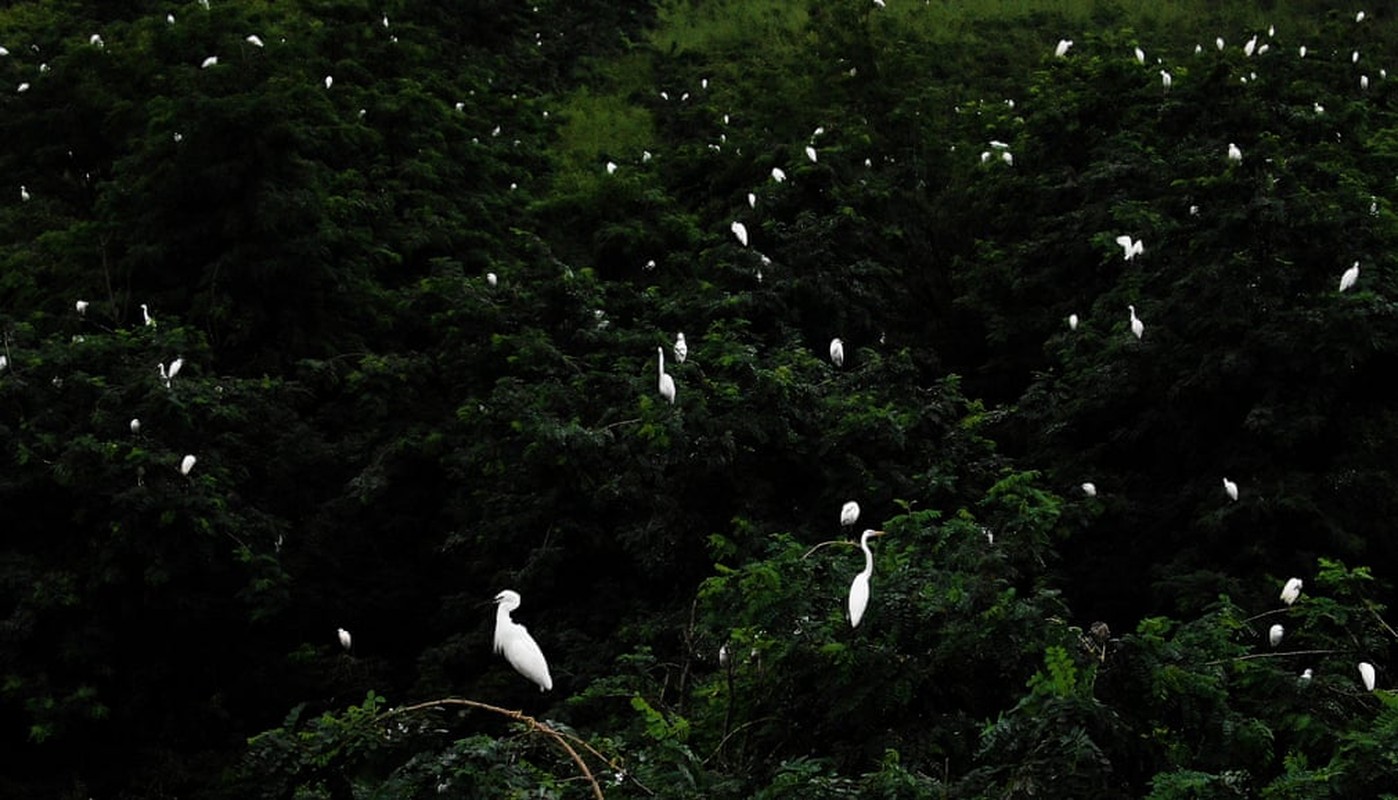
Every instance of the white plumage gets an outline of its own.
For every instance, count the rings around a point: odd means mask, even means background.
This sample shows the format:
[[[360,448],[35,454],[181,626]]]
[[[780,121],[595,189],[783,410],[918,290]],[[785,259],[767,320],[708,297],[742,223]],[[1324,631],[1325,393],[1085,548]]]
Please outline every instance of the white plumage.
[[[853,501],[848,501],[842,506],[840,521],[842,526],[850,526],[856,523],[860,514],[860,508],[857,502]]]
[[[1280,594],[1280,599],[1288,606],[1294,604],[1299,597],[1303,584],[1302,579],[1294,577],[1287,580]]]
[[[1223,479],[1223,485],[1226,493],[1232,501],[1237,501],[1239,496],[1239,490],[1237,484],[1225,477]]]
[[[1268,638],[1271,646],[1276,647],[1282,641],[1284,634],[1284,627],[1280,624],[1275,624],[1270,627]]]
[[[741,221],[733,221],[730,227],[732,232],[742,245],[746,247],[749,241],[748,234],[746,227]]]
[[[1089,497],[1097,497],[1097,489],[1094,483],[1090,482],[1085,482],[1081,484],[1081,488],[1085,495]]]
[[[1144,328],[1144,324],[1137,316],[1135,312],[1134,306],[1128,306],[1130,314],[1130,326],[1133,334],[1139,341],[1143,336]]]
[[[1354,264],[1343,273],[1339,285],[1339,291],[1344,292],[1353,287],[1356,283],[1360,273],[1360,266],[1357,260]]]
[[[1359,662],[1358,667],[1366,691],[1373,691],[1376,684],[1376,675],[1374,666],[1368,662]]]
[[[829,351],[832,362],[836,367],[842,367],[844,360],[844,352],[842,340],[838,337],[831,340]]]
[[[677,335],[676,340],[673,346],[673,350],[675,358],[678,363],[684,363],[687,357],[688,349],[684,334],[680,331]]]
[[[196,457],[192,454],[184,456],[184,457],[181,463],[180,470],[181,474],[186,476],[191,472],[197,461]]]
[[[337,634],[339,643],[346,652],[350,651],[352,647],[352,638],[350,633],[344,628],[337,628]]]
[[[855,576],[851,585],[848,600],[848,608],[852,627],[858,627],[868,604],[870,592],[870,579],[873,569],[873,556],[868,544],[872,537],[885,535],[883,530],[865,530],[861,536],[860,545],[865,557],[865,569]]]
[[[503,590],[494,598],[497,605],[496,622],[494,634],[494,651],[502,655],[517,672],[540,687],[541,692],[550,690],[553,686],[547,663],[541,649],[523,625],[514,622],[509,614],[521,605],[521,595],[511,590]]]
[[[674,404],[677,392],[673,378],[664,371],[664,357],[663,348],[658,347],[658,388],[663,397],[672,405]]]

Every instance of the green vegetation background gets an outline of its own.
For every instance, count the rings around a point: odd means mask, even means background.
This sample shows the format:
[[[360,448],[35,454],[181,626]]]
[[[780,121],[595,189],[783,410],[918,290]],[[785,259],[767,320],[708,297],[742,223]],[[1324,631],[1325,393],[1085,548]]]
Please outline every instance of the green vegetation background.
[[[1385,617],[1398,573],[1395,246],[1398,236],[1398,32],[1391,12],[1326,3],[774,1],[423,0],[422,2],[14,2],[0,16],[0,608],[0,796],[76,798],[723,797],[1393,797],[1398,761],[1397,635]],[[519,612],[549,658],[556,688],[542,696],[490,651],[494,593],[519,590]],[[871,607],[857,630],[844,619],[844,593],[863,560],[837,516],[851,498],[879,528]],[[684,331],[689,345],[673,407],[657,394],[655,355]],[[1124,262],[1117,235],[1143,239],[1144,255]],[[1306,582],[1294,606],[1277,597],[1291,576]],[[1358,663],[1376,665],[1379,691],[1364,691]],[[1362,276],[1342,295],[1338,276],[1356,261]],[[843,369],[826,357],[835,336],[846,342]],[[1128,330],[1128,304],[1147,326],[1139,342]]]

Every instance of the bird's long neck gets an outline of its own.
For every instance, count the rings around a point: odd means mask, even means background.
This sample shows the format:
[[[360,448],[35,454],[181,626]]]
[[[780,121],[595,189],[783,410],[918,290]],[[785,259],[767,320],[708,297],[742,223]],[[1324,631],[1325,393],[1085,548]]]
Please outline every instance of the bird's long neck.
[[[503,647],[503,634],[507,630],[514,624],[510,616],[511,610],[503,602],[497,606],[496,622],[493,642],[494,652],[499,653]]]
[[[658,373],[663,376],[664,372],[664,359],[663,348],[658,348],[658,354],[659,358],[658,363]]]
[[[860,545],[865,557],[865,568],[863,572],[866,576],[872,574],[874,564],[872,552],[868,544],[869,539],[868,535],[861,538]]]

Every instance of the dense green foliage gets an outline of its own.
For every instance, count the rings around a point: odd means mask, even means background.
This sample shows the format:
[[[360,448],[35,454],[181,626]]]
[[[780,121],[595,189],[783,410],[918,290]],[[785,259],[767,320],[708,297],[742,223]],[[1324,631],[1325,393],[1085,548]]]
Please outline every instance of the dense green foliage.
[[[1300,1],[1272,10],[1184,3],[639,0],[213,3],[10,3],[0,25],[0,324],[0,796],[392,798],[409,797],[1392,797],[1398,765],[1397,634],[1386,620],[1398,556],[1385,524],[1398,513],[1397,308],[1398,183],[1398,28],[1389,14]],[[494,593],[507,587],[549,659],[555,689],[542,697],[491,650]],[[850,532],[878,527],[871,606],[857,629],[845,617],[845,593],[863,561]],[[678,393],[672,405],[657,392],[657,353],[685,332],[689,358],[665,361]],[[1296,604],[1277,599],[1289,576],[1306,582]],[[838,524],[848,499],[864,508],[855,529]],[[1378,692],[1361,686],[1358,663],[1377,665]],[[1142,239],[1144,253],[1124,260],[1119,235]],[[1339,276],[1357,261],[1361,277],[1342,293]],[[844,339],[843,367],[827,357],[831,338]]]

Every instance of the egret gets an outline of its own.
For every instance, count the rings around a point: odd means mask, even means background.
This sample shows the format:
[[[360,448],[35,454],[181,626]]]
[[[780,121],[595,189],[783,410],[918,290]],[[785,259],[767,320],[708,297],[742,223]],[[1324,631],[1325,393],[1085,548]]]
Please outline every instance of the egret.
[[[0,57],[7,56],[10,54],[7,48],[0,46]]]
[[[1079,316],[1075,313],[1071,313],[1068,317],[1067,321],[1071,331],[1076,331],[1079,324]]]
[[[786,175],[783,170],[775,166],[771,171],[771,176],[774,181],[780,183],[786,181]]]
[[[1134,50],[1135,57],[1139,64],[1144,65],[1145,63],[1145,53],[1141,48],[1137,47]]]
[[[1144,249],[1142,240],[1137,239],[1133,240],[1129,235],[1121,235],[1115,238],[1116,243],[1123,248],[1124,260],[1129,261],[1133,260],[1137,256],[1143,254]]]
[[[1357,281],[1360,271],[1359,262],[1355,260],[1354,264],[1343,273],[1339,285],[1339,291],[1343,292],[1353,287]]]
[[[1310,667],[1303,670],[1298,679],[1301,684],[1307,684],[1313,679],[1313,671]]]
[[[1361,75],[1360,80],[1360,86],[1362,90],[1367,90],[1369,86],[1369,79],[1367,75]],[[27,86],[27,84],[24,85]]]
[[[844,360],[844,352],[842,340],[838,337],[833,339],[830,344],[829,350],[832,363],[837,367],[842,367]]]
[[[805,147],[805,153],[807,157],[812,163],[816,163],[818,161],[816,149],[812,146],[809,145]]]
[[[75,308],[78,314],[85,316],[86,310],[88,309],[89,305],[88,301],[82,300],[75,301]]]
[[[864,531],[861,537],[860,545],[865,557],[865,569],[856,575],[852,582],[848,599],[848,604],[851,626],[857,628],[868,605],[870,588],[869,583],[873,568],[873,554],[869,547],[869,540],[874,537],[884,535],[885,531],[868,529]]]
[[[751,209],[755,209],[756,201],[756,194],[749,192],[747,195],[747,201]]]
[[[1001,158],[1004,163],[1008,165],[1013,165],[1013,156],[1011,152],[1007,151],[1003,151],[1001,154]]]
[[[1226,493],[1232,501],[1237,501],[1239,494],[1238,485],[1234,482],[1225,477],[1223,479],[1223,485]]]
[[[141,426],[139,418],[132,418],[129,424],[130,430],[132,434],[139,434]]]
[[[486,276],[486,280],[488,284],[491,288],[495,288],[498,284],[498,278],[496,274],[492,272],[488,272]]]
[[[1250,57],[1253,55],[1257,45],[1257,41],[1258,37],[1255,35],[1243,46],[1244,53],[1246,57]]]
[[[1358,50],[1354,50],[1352,53],[1351,62],[1357,64],[1360,57],[1360,54]]]
[[[23,93],[28,91],[31,85],[27,82],[21,82],[17,87],[17,93]]]
[[[1358,667],[1366,691],[1373,691],[1375,687],[1376,678],[1374,666],[1368,662],[1359,662]]]
[[[1279,645],[1283,638],[1284,634],[1284,627],[1280,624],[1273,624],[1269,630],[1268,639],[1270,646],[1275,647]]]
[[[841,511],[840,522],[842,527],[846,527],[854,525],[858,520],[860,513],[860,508],[857,502],[853,501],[848,501],[843,506]]]
[[[1228,160],[1239,164],[1242,160],[1242,154],[1240,149],[1233,143],[1229,143],[1227,153]]]
[[[688,349],[684,334],[680,331],[677,335],[676,340],[673,346],[673,350],[675,358],[678,363],[684,363],[687,357]]]
[[[1172,75],[1168,71],[1162,70],[1160,72],[1163,88],[1168,91],[1172,85]]]
[[[1366,13],[1362,10],[1356,13],[1355,22],[1358,23],[1362,22],[1365,19]]]
[[[544,655],[536,642],[523,625],[514,622],[509,615],[522,604],[520,595],[512,590],[504,590],[495,596],[497,607],[493,645],[494,652],[502,654],[514,669],[524,677],[539,686],[541,692],[552,689],[552,681]]]
[[[606,165],[606,170],[609,175],[615,173],[618,168],[617,164],[609,161]]]
[[[352,649],[352,638],[350,633],[344,628],[338,628],[337,631],[338,639],[341,646],[347,653]]]
[[[187,476],[191,471],[195,465],[197,460],[193,454],[184,456],[182,460],[180,467],[181,474]]]
[[[8,358],[5,354],[0,354],[0,371],[3,371],[8,365]]]
[[[147,304],[142,303],[140,306],[143,316],[144,325],[152,327],[155,327],[156,323],[154,318],[149,313]]]
[[[264,47],[264,43],[256,34],[246,37],[245,41],[259,48]]]
[[[21,185],[20,190],[20,197],[23,202],[28,202],[31,198],[31,196],[27,189],[26,185]]]
[[[1308,51],[1306,46],[1303,45],[1298,48],[1298,54],[1299,58],[1304,59]]]
[[[1091,497],[1097,497],[1097,489],[1094,483],[1090,482],[1085,482],[1081,484],[1081,489],[1086,496]]]
[[[673,406],[676,396],[676,387],[673,378],[664,371],[664,357],[663,348],[657,348],[659,356],[658,367],[658,385],[659,391],[667,400]]]
[[[1055,51],[1055,57],[1064,57],[1073,45],[1073,40],[1061,39],[1057,44]]]
[[[1139,340],[1143,337],[1144,327],[1143,323],[1136,315],[1134,306],[1130,305],[1128,307],[1130,314],[1130,324],[1132,333]]]
[[[96,33],[90,36],[89,44],[98,48],[104,48],[104,43],[102,37]]]
[[[1299,578],[1293,577],[1286,581],[1280,595],[1280,599],[1288,606],[1294,604],[1299,597],[1304,582]]]
[[[218,60],[217,56],[208,56],[201,64],[201,69],[206,69],[217,64]]]
[[[743,246],[746,247],[749,241],[748,234],[746,227],[741,221],[733,221],[730,226],[731,231]]]
[[[325,88],[328,90],[332,87],[334,80],[332,75],[326,75],[323,80]]]
[[[173,379],[181,369],[183,364],[183,360],[182,357],[177,357],[169,366],[167,374],[165,373],[167,379]]]
[[[1217,50],[1222,51],[1225,46],[1225,40],[1221,37],[1217,37],[1215,41],[1216,47]]]

